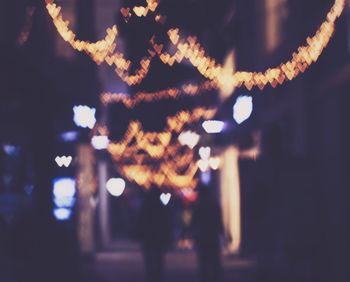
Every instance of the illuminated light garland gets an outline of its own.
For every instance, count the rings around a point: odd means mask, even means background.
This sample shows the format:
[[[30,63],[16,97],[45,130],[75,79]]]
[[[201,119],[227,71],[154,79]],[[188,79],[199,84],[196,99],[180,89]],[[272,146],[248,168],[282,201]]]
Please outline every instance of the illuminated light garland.
[[[292,80],[309,68],[312,64],[316,62],[329,42],[334,33],[335,27],[335,21],[339,18],[343,11],[345,6],[345,0],[336,0],[330,11],[328,12],[327,17],[313,37],[307,39],[307,45],[299,47],[296,52],[292,54],[292,59],[274,68],[270,68],[263,72],[230,72],[224,67],[219,64],[212,58],[206,55],[204,48],[198,43],[196,37],[190,36],[185,40],[180,39],[179,29],[172,29],[168,31],[169,38],[172,43],[177,49],[176,53],[172,56],[166,52],[162,52],[163,44],[156,44],[153,37],[150,42],[152,44],[154,51],[148,50],[150,55],[141,59],[140,64],[140,68],[136,70],[134,75],[130,75],[128,71],[131,65],[130,61],[125,59],[122,53],[113,53],[116,47],[115,41],[118,33],[115,25],[111,28],[107,29],[107,34],[104,40],[92,43],[75,39],[76,35],[69,29],[69,22],[63,20],[61,13],[61,7],[57,6],[53,0],[46,0],[46,7],[60,35],[66,41],[76,50],[87,53],[98,65],[105,61],[111,66],[113,63],[116,67],[116,73],[125,82],[130,85],[140,84],[149,72],[151,62],[156,54],[163,63],[172,66],[175,62],[180,63],[186,58],[205,77],[213,81],[215,86],[224,85],[231,85],[235,87],[245,87],[249,90],[256,86],[262,90],[265,86],[269,84],[273,87],[283,83],[288,80]],[[133,11],[139,16],[143,16],[146,11],[155,11],[159,3],[155,0],[147,0],[148,7],[134,7]],[[124,9],[123,14],[130,13],[130,9]],[[164,92],[168,95],[172,92]]]
[[[143,132],[141,123],[138,121],[131,121],[122,141],[115,143],[109,143],[108,150],[116,161],[124,158],[128,158],[135,154],[139,151],[142,150],[148,153],[153,158],[158,159],[162,158],[166,150],[166,147],[170,144],[173,133],[180,133],[186,124],[190,124],[201,119],[207,119],[213,117],[217,111],[216,109],[197,108],[192,111],[182,111],[171,117],[167,117],[167,128],[162,132]]]
[[[147,0],[147,6],[135,6],[132,8],[121,8],[120,11],[126,21],[131,17],[131,11],[138,17],[145,17],[147,16],[149,12],[155,12],[159,4],[159,0]]]
[[[78,51],[87,53],[97,64],[101,64],[105,59],[107,55],[113,52],[116,46],[114,42],[116,40],[118,33],[116,25],[106,30],[107,35],[104,39],[96,42],[92,42],[80,40],[76,40],[76,35],[69,27],[69,22],[64,20],[61,13],[61,7],[55,4],[53,0],[46,0],[46,7],[48,12],[51,17],[56,28],[58,32],[64,40],[70,44],[74,49]]]
[[[114,52],[116,47],[116,43],[114,43],[118,35],[118,33],[116,25],[106,30],[107,34],[105,39],[93,43],[86,41],[76,39],[76,35],[74,33],[69,27],[69,22],[64,20],[61,13],[61,7],[55,4],[53,0],[46,0],[46,7],[48,12],[51,17],[56,28],[61,37],[72,46],[75,50],[86,53],[98,64],[105,62],[110,66],[114,64],[116,66],[115,73],[125,82],[129,85],[135,85],[140,83],[145,77],[149,71],[151,60],[155,53],[150,51],[150,56],[141,59],[140,64],[140,68],[136,70],[134,75],[131,75],[127,72],[131,66],[131,62],[125,59],[123,54],[118,52]]]
[[[128,180],[136,183],[144,188],[149,189],[153,184],[160,188],[165,187],[176,189],[193,189],[197,186],[198,180],[194,178],[198,170],[198,166],[192,162],[184,173],[178,173],[177,168],[167,163],[162,163],[158,169],[153,168],[147,165],[137,165],[119,166],[118,168],[119,172],[125,176]]]
[[[100,100],[102,104],[106,105],[114,103],[122,103],[128,108],[133,108],[140,103],[145,102],[150,102],[159,101],[163,99],[175,99],[181,96],[196,96],[206,91],[209,91],[217,88],[216,83],[212,81],[205,81],[199,85],[193,84],[187,84],[179,88],[170,88],[168,89],[150,93],[148,92],[138,92],[135,96],[131,97],[129,95],[122,93],[102,93],[100,96]]]
[[[136,71],[135,69],[135,74],[130,74],[128,71],[132,65],[131,61],[125,59],[123,54],[117,52],[110,56],[106,56],[105,60],[107,64],[111,66],[114,65],[116,66],[115,71],[118,76],[126,83],[130,86],[132,85],[136,85],[140,84],[143,80],[149,73],[150,67],[152,60],[156,54],[161,52],[163,45],[161,44],[156,44],[154,41],[154,36],[149,40],[155,51],[148,50],[149,55],[142,58],[139,63],[140,67]]]
[[[302,73],[314,63],[316,62],[329,42],[334,33],[335,27],[335,21],[339,18],[343,11],[345,6],[345,0],[335,0],[334,4],[328,13],[326,19],[321,25],[314,36],[307,38],[307,45],[299,47],[297,51],[292,55],[292,59],[275,68],[269,69],[263,72],[237,72],[228,74],[226,69],[219,64],[212,58],[206,55],[204,49],[197,41],[196,37],[190,36],[185,40],[180,40],[179,29],[172,29],[168,31],[169,40],[177,47],[177,52],[172,56],[167,53],[161,53],[159,56],[162,62],[171,66],[176,62],[180,63],[183,59],[187,59],[205,77],[221,84],[229,84],[235,87],[245,86],[249,91],[255,86],[262,90],[267,84],[275,87],[287,80],[292,80]]]
[[[130,151],[125,154],[121,156],[118,154],[114,155],[110,152],[114,160],[119,164],[127,165],[134,164],[151,164],[157,163],[161,160],[168,162],[175,162],[178,168],[182,168],[189,164],[189,163],[193,158],[193,151],[187,151],[184,153],[179,153],[182,148],[179,143],[174,145],[170,145],[165,148],[162,158],[155,158],[151,156],[146,152],[139,151],[135,152]]]
[[[106,56],[105,59],[106,63],[110,66],[114,65],[116,66],[115,71],[118,76],[126,83],[130,86],[140,84],[145,77],[146,77],[149,72],[150,66],[154,53],[141,59],[139,65],[140,63],[140,68],[135,71],[135,74],[131,75],[128,71],[132,65],[131,61],[125,59],[123,53],[115,53],[110,56]]]
[[[187,166],[192,162],[194,158],[194,154],[192,150],[190,150],[185,153],[181,155],[175,155],[177,152],[178,151],[166,150],[170,153],[166,156],[164,156],[164,161],[175,166],[179,169],[182,169]]]
[[[167,126],[164,132],[143,132],[140,121],[132,121],[122,141],[118,143],[111,143],[107,149],[116,163],[120,174],[130,181],[134,182],[148,190],[153,185],[160,187],[165,187],[173,189],[194,189],[197,185],[198,181],[195,177],[198,170],[198,164],[194,157],[194,152],[187,147],[180,144],[177,138],[173,138],[173,134],[179,134],[183,129],[186,124],[192,123],[205,118],[209,118],[216,114],[216,109],[197,108],[192,111],[183,111],[178,113],[174,116],[167,118]]]

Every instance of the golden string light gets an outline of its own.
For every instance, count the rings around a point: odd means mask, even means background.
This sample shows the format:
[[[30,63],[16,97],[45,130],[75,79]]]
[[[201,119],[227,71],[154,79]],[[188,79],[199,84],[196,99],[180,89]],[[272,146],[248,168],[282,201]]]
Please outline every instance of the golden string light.
[[[177,168],[173,165],[168,163],[161,163],[158,169],[148,165],[122,165],[118,167],[119,172],[122,174],[130,181],[136,182],[138,185],[142,186],[148,190],[152,185],[156,185],[158,187],[168,187],[174,189],[182,189],[187,188],[194,189],[197,185],[197,180],[195,176],[198,170],[196,163],[191,162],[188,167],[184,172],[182,171],[179,172]]]
[[[172,56],[167,53],[161,53],[159,56],[162,62],[171,66],[176,62],[180,62],[185,58],[205,77],[211,80],[215,80],[219,84],[223,85],[228,84],[237,87],[244,86],[250,91],[254,86],[258,86],[261,90],[268,84],[275,87],[287,80],[292,80],[316,62],[329,42],[334,33],[336,20],[341,16],[345,6],[345,0],[335,0],[334,4],[328,13],[326,19],[321,25],[314,36],[307,38],[307,44],[298,48],[296,52],[292,54],[292,59],[274,68],[270,68],[263,72],[240,72],[228,73],[227,70],[213,59],[206,55],[204,48],[198,43],[196,37],[190,36],[185,40],[180,40],[179,29],[172,29],[168,31],[169,38],[173,45],[177,47],[177,52]]]
[[[122,141],[115,143],[110,143],[107,149],[116,163],[119,171],[124,177],[147,189],[154,185],[160,187],[166,187],[174,189],[195,188],[197,184],[197,180],[195,176],[198,170],[198,165],[194,157],[194,152],[186,146],[181,145],[174,135],[178,135],[184,128],[186,124],[190,124],[198,121],[202,119],[210,119],[215,115],[216,109],[199,108],[189,111],[182,111],[173,116],[167,118],[167,125],[164,131],[160,132],[144,132],[139,121],[131,121]]]
[[[109,92],[100,94],[100,101],[105,105],[116,103],[122,103],[128,108],[133,108],[140,103],[145,102],[151,102],[163,100],[163,99],[178,98],[182,96],[195,96],[199,95],[204,92],[216,89],[216,83],[212,81],[206,81],[198,85],[194,84],[186,84],[179,88],[170,88],[168,89],[150,93],[148,92],[138,92],[135,96],[131,97],[124,93],[111,93]]]
[[[128,60],[125,59],[123,53],[118,52],[114,52],[116,45],[115,41],[118,35],[118,31],[116,25],[106,30],[107,34],[105,39],[93,43],[86,41],[76,39],[76,35],[69,27],[69,22],[64,20],[61,11],[61,7],[55,4],[53,0],[46,0],[46,7],[48,12],[51,17],[56,28],[61,37],[72,46],[75,50],[87,53],[98,65],[105,61],[109,66],[115,65],[115,73],[125,82],[130,85],[135,85],[140,83],[148,73],[152,57],[154,56],[155,52],[150,52],[150,56],[141,59],[140,64],[140,68],[136,70],[134,75],[130,75],[128,72],[132,63]]]
[[[326,19],[321,25],[314,36],[306,40],[307,44],[298,48],[290,60],[274,68],[270,68],[263,72],[251,72],[247,71],[231,72],[219,64],[212,58],[207,55],[204,49],[197,41],[197,37],[189,36],[184,40],[180,38],[179,29],[172,29],[167,32],[170,40],[177,50],[175,54],[171,55],[162,51],[163,45],[155,43],[153,37],[150,42],[154,50],[148,50],[149,55],[141,59],[139,67],[132,76],[128,72],[131,65],[131,61],[125,59],[123,54],[117,52],[112,54],[117,46],[114,42],[117,37],[117,30],[116,25],[108,29],[105,39],[92,43],[75,39],[75,35],[69,28],[69,22],[63,20],[61,13],[61,7],[57,6],[53,0],[46,0],[46,7],[60,35],[66,41],[76,50],[89,54],[95,62],[99,64],[105,61],[110,65],[115,65],[116,74],[125,82],[130,85],[135,85],[140,83],[148,75],[151,62],[156,54],[163,63],[172,66],[175,62],[180,63],[186,58],[203,76],[215,82],[216,86],[221,85],[232,85],[237,88],[243,86],[250,90],[255,86],[262,89],[269,84],[273,87],[283,83],[287,80],[292,80],[316,62],[329,42],[334,33],[336,20],[341,16],[345,6],[345,0],[335,0],[334,4],[328,13]],[[150,11],[154,12],[159,4],[158,0],[147,0],[147,7],[139,6],[133,8],[133,12],[138,16],[145,16]],[[130,13],[130,10],[123,9],[123,14]]]
[[[154,157],[150,156],[147,152],[142,152],[142,150],[135,150],[131,154],[130,151],[122,156],[119,154],[114,154],[114,156],[110,150],[110,152],[113,159],[115,161],[119,164],[127,165],[134,164],[149,164],[149,165],[157,163],[160,161],[175,163],[179,169],[184,168],[193,158],[193,151],[188,150],[181,153],[183,148],[184,147],[177,143],[175,144],[171,144],[166,147],[161,158]]]
[[[48,12],[51,17],[56,28],[58,32],[64,40],[70,44],[74,49],[78,51],[87,53],[97,64],[101,64],[105,60],[106,56],[113,52],[116,46],[114,42],[117,37],[118,33],[116,25],[106,30],[107,35],[104,39],[96,42],[92,42],[80,40],[76,39],[76,35],[69,27],[69,21],[64,21],[61,11],[61,7],[55,4],[53,0],[46,0],[46,7]]]
[[[115,160],[120,160],[123,158],[129,158],[136,154],[141,150],[145,151],[150,156],[155,159],[159,159],[163,157],[171,141],[173,133],[180,133],[186,124],[190,124],[198,121],[202,119],[209,119],[213,117],[217,110],[210,108],[197,108],[192,111],[182,111],[171,117],[167,117],[167,128],[162,132],[143,132],[141,123],[138,121],[131,121],[123,139],[119,142],[111,142],[108,147],[108,150]]]
[[[148,50],[149,55],[142,58],[139,63],[140,67],[136,70],[135,69],[135,74],[130,74],[129,70],[132,64],[133,64],[130,60],[126,60],[123,53],[117,52],[112,55],[104,57],[106,62],[109,66],[114,65],[116,74],[126,83],[130,86],[132,85],[136,85],[140,84],[143,80],[149,73],[150,67],[152,60],[157,53],[161,52],[163,45],[161,44],[156,44],[154,41],[155,36],[151,36],[150,42],[154,50]]]
[[[138,17],[145,17],[147,16],[149,12],[155,12],[159,4],[159,0],[147,0],[147,6],[135,6],[131,8],[127,7],[124,7],[120,9],[120,11],[126,21],[131,17],[131,11]]]
[[[135,71],[135,74],[129,74],[129,70],[132,64],[130,60],[125,59],[123,53],[117,52],[109,56],[106,56],[105,59],[106,63],[110,66],[115,65],[115,71],[118,76],[126,83],[131,86],[132,85],[136,85],[140,84],[145,77],[146,77],[149,72],[151,62],[154,55],[146,56],[139,61],[140,68]]]
[[[167,98],[176,98],[182,95],[195,96],[205,90],[217,88],[221,85],[228,85],[236,87],[245,87],[249,90],[256,86],[261,90],[268,84],[274,87],[288,80],[292,80],[302,73],[318,60],[334,33],[336,20],[341,16],[345,6],[345,0],[335,0],[334,4],[328,13],[326,19],[320,26],[313,37],[308,37],[305,45],[300,47],[292,54],[291,59],[275,67],[262,72],[255,72],[243,71],[235,72],[224,67],[208,56],[196,37],[190,36],[185,39],[181,39],[179,29],[171,29],[167,33],[171,43],[176,47],[176,52],[172,55],[163,51],[163,44],[156,44],[153,36],[150,41],[151,47],[148,51],[148,55],[142,58],[139,63],[139,68],[130,75],[130,68],[133,63],[125,58],[123,53],[115,51],[118,32],[117,27],[108,28],[106,37],[100,41],[94,42],[79,40],[69,26],[69,22],[64,20],[59,6],[55,4],[53,0],[46,0],[46,7],[60,36],[76,50],[87,54],[98,64],[105,62],[109,65],[115,67],[116,74],[125,82],[130,85],[140,84],[149,73],[152,60],[157,56],[165,64],[172,66],[176,63],[180,63],[186,58],[201,74],[209,80],[198,86],[190,84],[186,85],[181,88],[172,88],[153,93],[139,93],[132,98],[124,94],[103,93],[100,100],[105,104],[122,102],[127,108],[132,108],[142,102],[156,101]],[[132,121],[122,141],[117,143],[111,143],[108,148],[114,160],[121,164],[118,168],[128,179],[148,188],[152,185],[163,186],[177,189],[182,188],[194,188],[197,183],[195,176],[200,165],[200,169],[217,168],[220,164],[217,159],[208,160],[208,163],[198,162],[194,160],[192,151],[186,151],[181,154],[176,154],[183,148],[178,144],[172,144],[173,135],[180,133],[186,125],[201,119],[209,119],[216,114],[216,109],[196,109],[192,113],[183,111],[174,116],[167,119],[167,128],[162,132],[143,132],[141,124],[137,121]],[[145,17],[150,12],[155,12],[159,4],[159,0],[147,0],[147,6],[138,6],[121,10],[122,14],[127,18],[131,16],[131,10],[137,17]],[[155,20],[161,22],[166,18],[155,14]],[[126,158],[134,164],[125,164]],[[158,162],[158,166],[150,162]]]
[[[166,187],[174,189],[195,189],[198,180],[195,177],[198,170],[198,164],[194,157],[194,152],[186,146],[181,145],[177,139],[172,135],[178,135],[183,129],[186,124],[190,124],[198,121],[202,119],[210,119],[215,115],[216,109],[197,108],[192,111],[182,111],[173,116],[167,118],[167,128],[162,132],[144,132],[139,121],[131,121],[123,140],[118,143],[110,143],[107,149],[116,163],[119,171],[125,178],[147,189],[154,185],[160,187]]]

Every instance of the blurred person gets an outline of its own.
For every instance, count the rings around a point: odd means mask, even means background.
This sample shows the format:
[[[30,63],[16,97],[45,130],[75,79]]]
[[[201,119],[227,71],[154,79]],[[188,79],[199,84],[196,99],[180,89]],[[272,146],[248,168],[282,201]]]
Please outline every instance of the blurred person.
[[[221,215],[220,207],[211,188],[213,187],[199,186],[199,197],[194,209],[192,227],[197,254],[200,282],[217,282],[221,281],[221,256],[220,237],[223,232],[223,225]]]
[[[137,224],[137,237],[140,242],[143,254],[146,271],[147,282],[159,282],[164,281],[164,260],[165,254],[171,243],[172,237],[171,220],[172,222],[170,207],[163,205],[160,199],[161,194],[159,190],[153,187],[146,195],[140,211],[140,215]]]

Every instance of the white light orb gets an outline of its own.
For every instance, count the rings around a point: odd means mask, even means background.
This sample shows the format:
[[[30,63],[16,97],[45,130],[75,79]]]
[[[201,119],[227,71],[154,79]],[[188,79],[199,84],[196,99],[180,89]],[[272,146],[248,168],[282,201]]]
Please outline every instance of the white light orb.
[[[107,149],[110,141],[108,137],[109,136],[93,136],[91,140],[91,143],[93,147],[97,150],[102,150]]]
[[[87,106],[79,105],[80,106],[75,106],[73,107],[74,117],[74,123],[79,127],[92,129],[94,126],[96,122],[95,113],[96,115],[96,110],[95,108],[91,108]]]
[[[76,192],[75,181],[73,178],[55,178],[53,182],[53,194],[55,198],[60,198],[58,199],[66,198],[70,198],[74,197]]]
[[[125,189],[126,184],[124,180],[121,178],[112,178],[108,180],[106,184],[106,187],[109,193],[113,196],[118,197],[122,195]]]
[[[53,213],[55,218],[59,221],[65,221],[70,219],[72,215],[72,210],[67,208],[56,208],[58,209],[54,209]]]
[[[223,130],[225,126],[225,123],[223,121],[213,120],[209,120],[204,122],[203,122],[202,126],[207,133],[212,134],[221,133]]]
[[[192,149],[197,145],[200,139],[200,135],[197,134],[197,133],[190,131],[184,131],[179,135],[178,139],[181,145],[185,146],[185,145]]]
[[[235,121],[239,124],[240,124],[247,120],[251,115],[253,111],[253,101],[252,97],[248,96],[241,96],[239,97],[238,97],[236,102],[234,106],[233,107],[233,117]]]
[[[202,160],[208,160],[210,158],[211,154],[211,148],[209,147],[201,147],[199,150],[199,155]]]

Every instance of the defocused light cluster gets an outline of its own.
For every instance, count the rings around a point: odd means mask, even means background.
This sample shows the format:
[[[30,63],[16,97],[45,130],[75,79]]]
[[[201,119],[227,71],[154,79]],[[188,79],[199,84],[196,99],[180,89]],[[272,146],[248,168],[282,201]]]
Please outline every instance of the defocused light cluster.
[[[89,42],[76,39],[76,35],[69,29],[69,22],[64,20],[59,6],[55,4],[53,0],[46,0],[46,6],[56,28],[63,39],[79,52],[86,52],[98,65],[104,62],[115,69],[116,74],[128,85],[136,85],[141,83],[149,73],[153,59],[157,57],[165,64],[171,66],[184,60],[188,61],[208,80],[199,85],[188,84],[178,88],[171,88],[152,93],[139,92],[132,97],[122,93],[117,94],[105,93],[100,95],[101,102],[105,105],[112,103],[122,103],[130,109],[143,102],[155,102],[165,99],[173,99],[183,96],[196,96],[213,89],[225,89],[227,99],[235,87],[244,87],[250,90],[254,87],[261,89],[268,85],[274,87],[295,78],[316,62],[334,34],[335,22],[344,10],[345,0],[336,0],[324,21],[313,37],[307,39],[307,44],[298,48],[289,60],[276,67],[260,72],[237,71],[227,62],[223,66],[208,55],[195,36],[190,36],[182,38],[180,30],[176,28],[170,29],[167,34],[170,41],[170,50],[175,49],[175,53],[171,54],[164,50],[168,44],[164,42],[157,42],[154,35],[150,40],[146,54],[138,63],[139,67],[132,74],[130,70],[134,62],[128,60],[122,52],[115,52],[118,33],[116,25],[106,30],[107,34],[104,39],[96,42]],[[91,141],[94,148],[98,150],[107,149],[117,163],[119,172],[127,179],[147,188],[152,186],[165,187],[176,189],[193,189],[197,184],[196,174],[200,169],[203,183],[210,183],[210,171],[220,168],[220,158],[211,157],[210,147],[199,149],[200,160],[194,156],[193,148],[199,143],[199,135],[189,129],[190,125],[200,122],[207,133],[221,133],[225,127],[225,122],[217,120],[211,120],[217,112],[217,108],[197,108],[191,111],[183,111],[166,119],[166,128],[161,132],[145,132],[140,121],[131,121],[124,137],[118,142],[109,142],[108,133],[94,134]],[[96,123],[95,110],[85,106],[76,106],[74,110],[74,121],[78,126],[92,129]],[[253,110],[252,97],[239,97],[233,109],[233,118],[240,124],[249,118]],[[147,6],[124,7],[120,11],[127,22],[133,13],[138,17],[145,17],[150,13],[156,11],[160,0],[146,0]],[[107,187],[110,193],[117,196],[123,193],[125,186],[121,180],[112,179]],[[164,22],[166,17],[155,13],[155,20],[160,23]],[[234,61],[234,54],[227,60]]]
[[[225,126],[225,124],[223,121],[215,120],[208,120],[203,122],[202,126],[207,133],[211,134],[215,134],[220,133],[224,130]]]
[[[163,193],[160,195],[160,199],[163,205],[166,206],[169,204],[171,198],[171,194],[169,193]]]
[[[197,145],[200,139],[200,135],[197,134],[197,133],[190,131],[184,131],[179,135],[178,139],[181,145],[185,145],[192,149]]]
[[[10,144],[4,144],[2,147],[5,154],[9,156],[14,156],[18,153],[19,149],[17,146]]]
[[[53,214],[57,220],[62,221],[69,220],[72,215],[72,210],[75,204],[76,200],[76,187],[75,180],[72,178],[62,177],[64,178],[58,178],[54,179],[53,184],[53,199],[55,207],[53,211]]]
[[[95,113],[96,115],[96,109],[85,105],[80,105],[78,106],[74,106],[73,109],[74,115],[73,120],[75,124],[79,127],[92,129],[95,125],[96,121]]]
[[[211,148],[209,147],[202,147],[199,149],[199,153],[200,159],[197,163],[198,167],[202,173],[208,172],[210,169],[215,170],[219,169],[221,160],[220,159],[219,157],[211,157]]]
[[[115,25],[113,27],[106,30],[107,34],[104,39],[96,42],[90,42],[76,39],[76,35],[69,27],[69,22],[64,20],[61,13],[61,7],[55,4],[53,0],[46,0],[46,7],[48,12],[51,17],[56,28],[58,32],[64,40],[70,44],[74,49],[78,51],[87,53],[96,63],[101,64],[105,59],[107,55],[113,52],[116,46],[115,41],[118,33],[117,28]]]
[[[268,84],[275,88],[278,84],[282,84],[287,80],[292,80],[302,73],[315,62],[316,62],[326,46],[327,46],[334,32],[336,19],[340,17],[345,7],[345,0],[336,0],[328,14],[326,19],[322,24],[313,37],[307,39],[307,45],[299,47],[297,52],[293,53],[292,59],[275,68],[270,68],[263,72],[237,72],[227,75],[227,70],[213,59],[206,55],[204,48],[199,44],[197,38],[193,36],[189,36],[184,40],[180,38],[179,29],[172,29],[168,31],[168,35],[171,42],[176,46],[177,52],[172,56],[166,53],[161,53],[160,58],[164,64],[172,65],[176,62],[180,62],[186,58],[202,75],[211,80],[215,80],[222,85],[232,85],[235,87],[239,87],[243,86],[250,90],[255,86],[262,90]]]
[[[146,7],[142,6],[135,6],[131,8],[127,7],[124,7],[120,9],[120,11],[124,18],[126,22],[127,22],[132,15],[131,12],[132,12],[138,17],[145,17],[147,16],[149,12],[155,12],[159,4],[159,0],[145,0],[147,1],[147,5]]]
[[[64,166],[68,168],[70,165],[72,161],[72,157],[70,156],[57,156],[55,159],[55,161],[59,167],[63,167]]]
[[[140,63],[140,68],[135,71],[135,74],[131,74],[128,72],[132,64],[132,62],[130,61],[125,59],[123,54],[118,52],[110,56],[106,56],[105,61],[106,59],[106,63],[110,66],[114,65],[116,66],[115,71],[118,76],[126,83],[131,86],[131,85],[135,85],[140,84],[149,72],[150,66],[151,61],[153,57],[153,55],[147,56],[141,59]]]
[[[128,108],[133,108],[140,103],[145,102],[154,102],[159,101],[163,99],[177,98],[181,96],[194,96],[201,95],[203,92],[212,90],[216,88],[216,83],[209,81],[205,81],[199,85],[193,84],[188,84],[184,85],[180,88],[171,88],[164,90],[156,92],[148,93],[150,92],[140,92],[132,97],[124,93],[102,93],[100,96],[100,101],[105,105],[116,103],[122,103]]]
[[[91,140],[91,143],[93,147],[97,150],[103,150],[107,149],[110,141],[108,137],[109,136],[93,136]]]
[[[106,186],[107,190],[112,196],[116,197],[120,197],[123,193],[125,189],[126,184],[124,180],[121,178],[112,178],[107,181]]]
[[[158,168],[148,165],[127,165],[119,167],[119,171],[125,175],[129,180],[135,182],[139,185],[148,189],[153,185],[160,187],[168,187],[174,189],[178,189],[187,188],[194,189],[197,185],[197,180],[195,176],[199,167],[195,163],[191,163],[186,170],[182,171],[178,171],[177,167],[172,164],[163,162],[159,166]]]
[[[109,143],[108,150],[113,158],[118,164],[119,173],[129,180],[147,189],[152,186],[173,188],[171,189],[195,188],[197,184],[197,180],[195,176],[198,170],[198,166],[192,149],[196,146],[199,140],[199,135],[190,131],[183,131],[186,125],[190,125],[204,119],[212,118],[216,114],[216,109],[199,108],[189,111],[182,111],[173,116],[167,118],[167,127],[161,132],[144,132],[140,121],[132,121],[129,126],[123,139],[118,143]]]
[[[149,55],[140,60],[140,68],[135,71],[135,74],[130,74],[129,71],[132,62],[124,58],[124,54],[119,52],[113,53],[116,47],[117,27],[108,28],[106,38],[100,41],[92,43],[75,39],[76,35],[69,29],[69,22],[63,20],[61,13],[61,7],[57,6],[52,0],[46,0],[47,9],[60,35],[66,41],[76,50],[85,52],[90,55],[95,62],[100,64],[105,60],[110,66],[114,65],[116,67],[115,71],[120,78],[129,85],[133,85],[140,84],[149,72],[152,59],[157,55],[163,63],[171,66],[175,63],[181,63],[185,58],[205,77],[215,82],[216,86],[223,85],[237,87],[245,87],[249,90],[256,86],[261,90],[268,84],[274,87],[288,80],[292,80],[316,62],[334,33],[335,26],[335,22],[343,12],[345,5],[345,0],[336,0],[328,14],[326,19],[322,24],[313,37],[307,39],[307,45],[299,47],[290,60],[274,68],[270,68],[263,72],[228,72],[228,69],[218,63],[212,58],[207,55],[205,50],[200,44],[195,36],[189,36],[185,39],[181,39],[179,29],[175,28],[168,31],[168,35],[171,43],[175,46],[177,50],[174,55],[162,51],[165,44],[157,44],[153,36],[149,42],[153,48],[148,50]],[[149,11],[155,11],[159,3],[157,0],[147,0],[147,7],[141,6],[136,6],[133,8],[122,8],[121,12],[125,18],[131,17],[131,10],[139,17],[143,17],[147,15]],[[167,94],[174,95],[170,92],[166,92]]]
[[[198,121],[202,119],[206,119],[214,116],[216,112],[216,109],[197,108],[192,111],[180,111],[177,115],[167,118],[167,128],[162,132],[143,132],[141,123],[138,121],[131,121],[124,137],[123,140],[117,143],[111,142],[108,147],[108,151],[112,154],[115,160],[120,160],[123,158],[129,158],[136,154],[138,151],[143,150],[151,157],[157,159],[163,158],[164,155],[171,141],[173,133],[179,134],[186,124],[190,124]]]
[[[236,101],[236,102],[233,107],[233,117],[235,121],[239,124],[240,124],[247,120],[251,115],[253,111],[253,98],[249,96],[239,96]]]

